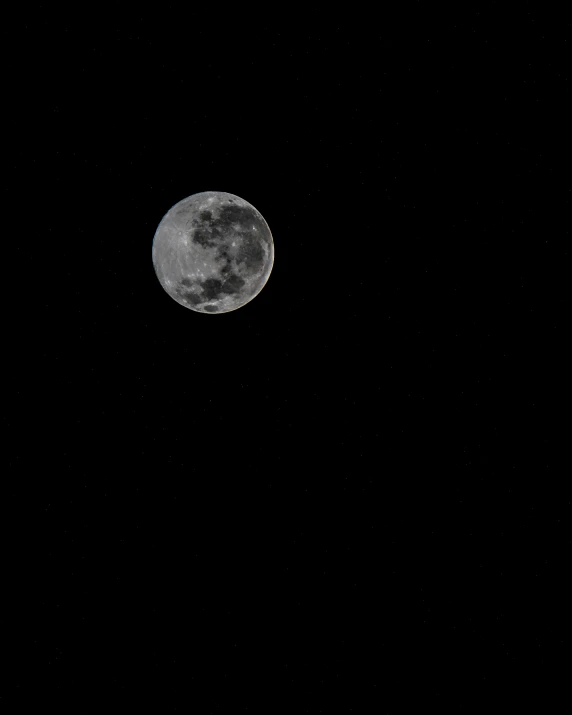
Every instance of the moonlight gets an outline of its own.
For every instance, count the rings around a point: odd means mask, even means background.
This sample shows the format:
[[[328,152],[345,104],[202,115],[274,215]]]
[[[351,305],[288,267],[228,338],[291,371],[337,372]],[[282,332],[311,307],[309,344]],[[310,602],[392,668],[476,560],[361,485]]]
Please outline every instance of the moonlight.
[[[270,229],[261,214],[248,202],[232,194],[212,191],[192,195],[173,206],[161,220],[153,239],[152,257],[156,274],[165,291],[180,304],[192,310],[203,313],[225,313],[244,306],[260,292],[268,280],[274,261],[274,246]]]

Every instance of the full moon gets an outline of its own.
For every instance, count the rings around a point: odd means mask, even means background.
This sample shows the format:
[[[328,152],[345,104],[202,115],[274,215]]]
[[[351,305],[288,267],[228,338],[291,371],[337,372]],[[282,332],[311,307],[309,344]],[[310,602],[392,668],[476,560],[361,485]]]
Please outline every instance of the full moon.
[[[165,291],[180,304],[192,310],[203,313],[225,313],[244,306],[260,292],[268,280],[274,261],[274,246],[270,229],[261,214],[248,202],[230,193],[209,191],[189,196],[173,206],[162,219],[153,238],[152,258],[156,274]]]

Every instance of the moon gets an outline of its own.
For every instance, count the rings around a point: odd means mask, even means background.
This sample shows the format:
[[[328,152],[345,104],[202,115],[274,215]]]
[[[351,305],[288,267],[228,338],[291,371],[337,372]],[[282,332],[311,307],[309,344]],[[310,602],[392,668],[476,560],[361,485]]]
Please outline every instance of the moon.
[[[268,280],[274,261],[274,243],[268,224],[254,206],[237,196],[226,192],[208,191],[189,196],[176,204],[165,214],[156,231],[153,241],[152,256],[155,272],[165,291],[180,304],[196,312],[213,314],[230,312],[243,306],[258,295]]]

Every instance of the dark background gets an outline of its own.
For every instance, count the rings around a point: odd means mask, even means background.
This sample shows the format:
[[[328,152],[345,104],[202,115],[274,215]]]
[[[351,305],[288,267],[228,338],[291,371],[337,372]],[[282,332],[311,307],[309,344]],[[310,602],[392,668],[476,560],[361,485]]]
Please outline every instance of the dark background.
[[[566,671],[570,500],[561,446],[566,437],[564,304],[570,231],[570,24],[522,2],[516,15],[505,19],[495,4],[456,15],[411,2],[399,15],[286,7],[266,12],[218,7],[188,12],[166,4],[124,15],[97,9],[58,16],[49,5],[5,22],[4,41],[5,330],[3,647],[9,659],[0,697],[84,706],[96,701],[182,712],[413,712],[420,702],[452,712],[479,698],[508,706],[517,695],[558,693]],[[275,267],[263,292],[239,311],[213,316],[189,312],[167,296],[154,275],[150,247],[157,225],[173,203],[205,189],[232,192],[251,202],[267,220],[275,241]]]

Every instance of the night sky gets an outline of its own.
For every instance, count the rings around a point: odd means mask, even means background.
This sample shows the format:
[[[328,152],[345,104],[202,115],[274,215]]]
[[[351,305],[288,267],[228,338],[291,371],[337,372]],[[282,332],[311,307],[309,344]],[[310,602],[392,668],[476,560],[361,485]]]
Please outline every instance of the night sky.
[[[0,701],[65,705],[84,713],[93,705],[167,713],[362,713],[467,712],[478,699],[509,709],[526,681],[530,698],[562,687],[570,636],[563,620],[570,597],[570,494],[560,453],[566,438],[564,303],[570,235],[570,24],[521,3],[512,18],[502,18],[497,6],[453,13],[413,2],[398,15],[310,8],[185,10],[167,3],[125,15],[94,8],[73,16],[46,5],[6,22],[3,32],[5,211],[10,218],[4,238],[5,338],[3,529],[3,643],[11,664],[4,672]],[[187,310],[165,294],[150,260],[153,236],[165,212],[186,196],[210,190],[234,193],[257,207],[269,225],[276,246],[273,272],[261,293],[244,307],[225,315],[206,315]]]

